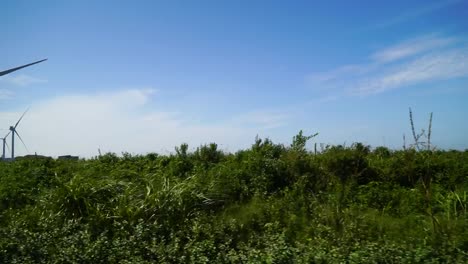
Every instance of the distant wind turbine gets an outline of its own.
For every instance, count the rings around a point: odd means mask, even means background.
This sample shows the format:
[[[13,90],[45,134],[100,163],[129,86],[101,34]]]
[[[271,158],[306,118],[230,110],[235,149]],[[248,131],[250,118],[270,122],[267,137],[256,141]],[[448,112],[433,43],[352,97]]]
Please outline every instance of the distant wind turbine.
[[[12,134],[12,140],[11,155],[11,159],[14,160],[14,159],[15,143],[14,145],[15,133],[21,141],[28,152],[30,152],[29,151],[21,137],[18,133],[16,129],[18,125],[22,119],[29,109],[27,109],[20,118],[15,125],[16,126],[10,126],[10,130]]]
[[[6,157],[5,152],[5,147],[8,147],[9,149],[7,142],[6,144],[6,140],[8,136],[11,132],[12,131],[8,132],[3,138],[0,138],[3,142],[2,142],[3,144],[1,145],[3,145],[2,160],[5,160]]]
[[[42,60],[41,60],[28,64],[14,68],[8,70],[2,71],[0,72],[0,76],[2,76],[13,72],[21,69],[24,68],[31,66],[35,64],[37,64],[47,60],[48,59],[44,59]]]

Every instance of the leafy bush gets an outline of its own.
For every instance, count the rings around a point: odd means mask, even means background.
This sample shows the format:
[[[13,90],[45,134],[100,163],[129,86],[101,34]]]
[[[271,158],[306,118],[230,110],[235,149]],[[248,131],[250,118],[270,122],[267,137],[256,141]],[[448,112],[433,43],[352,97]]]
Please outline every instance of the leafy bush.
[[[201,146],[190,152],[187,143],[178,147],[173,155],[165,156],[157,154],[137,155],[108,153],[88,160],[67,161],[50,159],[28,158],[0,164],[0,263],[342,263],[468,263],[468,183],[468,152],[442,151],[391,150],[381,147],[374,149],[358,143],[349,147],[332,146],[319,153],[307,151],[306,145],[314,136],[305,136],[301,131],[289,146],[274,143],[270,140],[257,138],[251,148],[234,153],[221,152],[215,143]]]

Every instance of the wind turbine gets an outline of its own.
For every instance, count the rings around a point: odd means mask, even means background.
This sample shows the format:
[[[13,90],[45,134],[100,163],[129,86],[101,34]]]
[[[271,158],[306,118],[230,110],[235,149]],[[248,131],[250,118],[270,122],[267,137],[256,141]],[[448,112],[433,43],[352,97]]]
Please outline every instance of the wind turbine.
[[[7,146],[9,148],[7,143],[6,142],[7,136],[12,132],[8,132],[3,138],[0,138],[3,142],[2,141],[3,145],[2,143],[3,147],[2,158],[2,160],[5,160],[6,156],[5,155],[5,146]]]
[[[22,139],[21,137],[16,130],[16,128],[26,113],[29,109],[29,107],[23,114],[20,118],[15,125],[16,126],[10,126],[10,130],[12,134],[12,142],[11,155],[11,159],[14,160],[14,153],[15,147],[14,143],[15,135],[16,134],[23,144],[28,152],[30,152],[29,151],[26,146],[26,145]]]
[[[0,76],[2,76],[13,72],[21,69],[24,68],[31,66],[35,64],[37,64],[47,60],[48,59],[44,59],[42,60],[41,60],[31,63],[21,66],[7,70],[3,71],[0,72]]]

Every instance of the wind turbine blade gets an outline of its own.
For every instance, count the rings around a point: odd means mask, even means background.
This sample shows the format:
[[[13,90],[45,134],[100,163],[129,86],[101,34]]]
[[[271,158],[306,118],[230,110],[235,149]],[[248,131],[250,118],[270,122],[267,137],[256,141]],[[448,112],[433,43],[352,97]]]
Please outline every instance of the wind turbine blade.
[[[2,76],[13,72],[21,69],[27,67],[32,66],[32,65],[40,63],[47,60],[48,59],[45,59],[38,61],[28,64],[14,68],[4,71],[0,72],[0,76]]]
[[[5,140],[5,144],[7,148],[8,152],[10,152],[10,149],[8,144]]]
[[[20,122],[26,113],[27,111],[28,113],[29,107],[23,114],[17,122],[14,127],[15,130],[17,126]]]
[[[11,132],[11,129],[4,137],[5,140]]]
[[[15,129],[15,132],[18,137],[23,144],[28,153],[29,153],[29,151],[26,145],[21,137],[17,131]]]

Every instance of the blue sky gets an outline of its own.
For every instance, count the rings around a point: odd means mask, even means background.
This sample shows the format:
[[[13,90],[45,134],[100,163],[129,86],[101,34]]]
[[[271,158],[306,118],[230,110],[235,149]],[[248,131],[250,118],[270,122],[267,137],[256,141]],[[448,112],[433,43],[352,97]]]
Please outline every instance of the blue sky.
[[[98,1],[4,1],[0,10],[0,70],[48,57],[46,62],[0,78],[0,127],[5,129],[18,118],[27,106],[31,107],[18,129],[31,152],[55,155],[71,153],[86,156],[97,155],[97,150],[138,153],[172,151],[174,146],[187,141],[192,147],[214,141],[224,149],[233,151],[250,146],[257,134],[286,144],[301,128],[307,133],[319,132],[316,142],[339,144],[359,141],[373,146],[384,145],[394,148],[401,148],[403,133],[410,139],[408,107],[413,108],[417,128],[426,127],[429,112],[434,112],[433,141],[439,148],[468,149],[468,123],[464,121],[468,112],[468,0],[430,1],[321,1]],[[16,149],[21,155],[29,152],[21,146]]]

